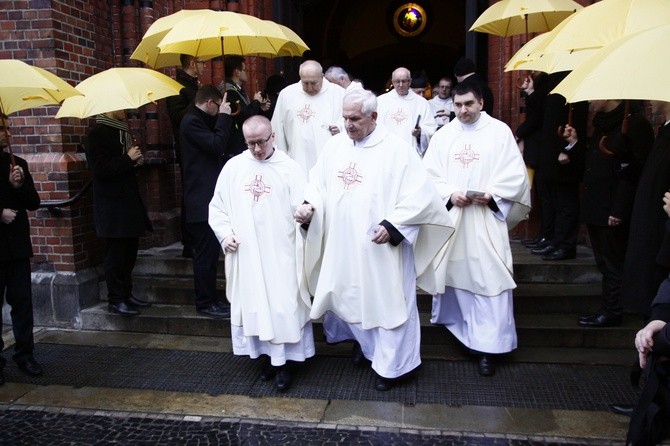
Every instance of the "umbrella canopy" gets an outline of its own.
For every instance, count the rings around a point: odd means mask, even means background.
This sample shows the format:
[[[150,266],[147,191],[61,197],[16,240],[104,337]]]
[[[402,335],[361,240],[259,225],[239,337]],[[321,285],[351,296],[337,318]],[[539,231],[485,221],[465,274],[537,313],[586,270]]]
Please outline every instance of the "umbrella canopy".
[[[178,95],[183,86],[166,75],[153,70],[144,68],[111,68],[90,77],[80,83],[76,88],[83,96],[72,97],[65,100],[57,114],[56,118],[71,117],[83,118],[102,113],[119,110],[134,109],[151,102],[154,103],[158,100],[169,96]]]
[[[522,70],[543,71],[541,72],[552,73],[571,70],[590,57],[598,50],[596,49],[587,49],[571,51],[561,51],[550,53],[545,52],[546,46],[551,42],[555,35],[561,31],[577,15],[575,14],[562,21],[556,28],[548,32],[538,35],[525,44],[505,65],[505,71]]]
[[[19,60],[0,60],[0,110],[8,115],[15,112],[43,105],[55,105],[60,103],[66,98],[81,94],[69,84],[55,75],[41,68],[33,66]]]
[[[228,11],[201,10],[198,14],[191,15],[181,20],[170,29],[158,45],[160,53],[189,54],[198,57],[210,57],[214,55],[243,55],[267,57],[278,56],[299,56],[308,48],[298,36],[287,28],[270,21],[262,20],[252,16]]]
[[[202,13],[203,10],[187,10],[185,9],[158,19],[149,27],[135,50],[130,57],[131,59],[138,60],[155,69],[172,66],[180,66],[180,54],[176,53],[161,53],[158,48],[158,44],[172,28],[176,24],[184,18]],[[216,54],[210,55],[201,55],[200,58],[206,60],[213,58]]]
[[[557,32],[553,34],[553,38],[540,49],[541,54],[556,54],[586,50],[596,50],[625,36],[660,25],[670,23],[670,6],[667,0],[602,0],[579,11]],[[571,68],[578,66],[574,64]]]
[[[481,14],[469,30],[506,37],[515,35],[549,31],[555,27],[574,12],[584,7],[572,0],[501,0],[491,6]]]
[[[15,112],[39,106],[60,104],[65,98],[81,94],[66,82],[55,75],[41,68],[30,65],[18,60],[0,60],[0,112],[8,115]],[[3,117],[1,121],[5,134],[12,167],[15,166],[7,126]]]
[[[667,65],[667,59],[661,56],[666,50],[666,43],[670,37],[670,23],[625,37],[604,47],[578,67],[561,82],[552,92],[563,95],[570,102],[577,102],[585,100],[612,99],[636,99],[661,100],[670,102],[670,69]]]

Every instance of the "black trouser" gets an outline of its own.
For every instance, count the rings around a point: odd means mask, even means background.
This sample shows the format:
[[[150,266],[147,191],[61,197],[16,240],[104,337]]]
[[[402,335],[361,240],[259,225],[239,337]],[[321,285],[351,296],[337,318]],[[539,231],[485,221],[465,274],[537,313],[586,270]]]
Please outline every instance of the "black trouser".
[[[598,226],[589,224],[587,227],[597,267],[602,274],[602,286],[603,308],[614,313],[622,313],[622,308],[620,301],[621,287],[624,261],[627,247],[629,229],[627,225],[611,226]]]
[[[539,236],[551,241],[553,238],[554,233],[555,211],[550,189],[546,182],[536,179],[535,184],[537,196],[540,206],[541,222]]]
[[[139,242],[139,238],[106,238],[105,243],[104,264],[105,274],[105,278],[108,290],[108,300],[110,304],[118,304],[127,300],[132,294],[132,274],[136,261]]]
[[[216,285],[217,275],[217,265],[221,251],[221,247],[216,236],[207,222],[197,222],[189,224],[195,242],[193,263],[194,279],[195,303],[197,309],[202,309],[218,302]]]
[[[557,248],[562,248],[569,251],[575,251],[576,247],[579,225],[580,201],[579,196],[579,183],[573,182],[561,182],[551,181],[546,183],[551,195],[552,204],[554,211],[554,236],[551,244]]]
[[[184,249],[188,251],[194,249],[194,236],[191,232],[191,228],[190,228],[186,218],[186,204],[184,198],[184,185],[183,181],[184,177],[183,166],[180,161],[179,165],[181,176],[182,193],[181,198],[181,205],[180,222],[182,242]]]
[[[2,305],[2,295],[11,307],[10,313],[15,341],[13,360],[20,362],[33,358],[34,343],[33,336],[33,313],[30,260],[26,258],[0,262],[0,313]],[[6,360],[0,355],[0,369],[4,368]],[[0,351],[4,349],[4,342],[0,335]],[[2,328],[2,318],[0,314],[0,332]]]

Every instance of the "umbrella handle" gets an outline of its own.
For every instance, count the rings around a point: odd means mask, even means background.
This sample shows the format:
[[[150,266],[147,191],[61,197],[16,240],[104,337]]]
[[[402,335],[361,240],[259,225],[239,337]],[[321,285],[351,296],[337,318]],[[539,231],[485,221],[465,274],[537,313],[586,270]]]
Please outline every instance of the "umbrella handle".
[[[621,131],[622,136],[627,136],[629,131],[630,105],[630,101],[625,100],[624,116],[622,120]],[[599,142],[599,148],[600,152],[607,156],[613,156],[616,154],[608,148],[607,143],[607,136],[603,136]]]
[[[572,126],[573,116],[573,108],[572,103],[569,108],[568,115],[568,120],[567,125]],[[563,134],[565,129],[564,126],[559,126],[557,130],[557,135],[558,133],[559,138],[563,139]]]
[[[240,114],[241,110],[241,105],[238,100],[235,104],[237,107],[233,112],[232,110],[230,116],[236,116]]]
[[[7,144],[8,153],[10,157],[10,169],[13,169],[16,165],[14,156],[12,150],[9,135],[8,126],[8,122],[5,118],[4,112],[0,108],[0,114],[3,130]]]

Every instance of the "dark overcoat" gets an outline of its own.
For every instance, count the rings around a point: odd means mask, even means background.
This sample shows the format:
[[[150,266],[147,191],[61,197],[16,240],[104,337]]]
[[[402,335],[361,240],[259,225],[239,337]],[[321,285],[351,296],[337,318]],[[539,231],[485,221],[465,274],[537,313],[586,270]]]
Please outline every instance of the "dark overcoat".
[[[87,136],[86,143],[86,150],[88,165],[92,173],[94,218],[96,233],[100,238],[129,238],[140,237],[147,231],[151,231],[152,227],[143,202],[140,195],[134,163],[126,153],[121,140],[121,130],[102,124],[97,124],[92,127]]]

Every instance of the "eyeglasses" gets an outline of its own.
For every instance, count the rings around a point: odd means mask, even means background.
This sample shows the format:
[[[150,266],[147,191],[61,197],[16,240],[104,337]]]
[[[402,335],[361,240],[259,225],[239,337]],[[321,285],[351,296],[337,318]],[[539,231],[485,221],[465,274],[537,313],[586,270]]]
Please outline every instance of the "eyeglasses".
[[[273,133],[271,133],[266,139],[258,141],[245,141],[246,144],[249,149],[253,149],[257,144],[260,148],[264,148],[270,139],[273,135]]]

